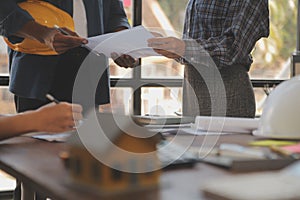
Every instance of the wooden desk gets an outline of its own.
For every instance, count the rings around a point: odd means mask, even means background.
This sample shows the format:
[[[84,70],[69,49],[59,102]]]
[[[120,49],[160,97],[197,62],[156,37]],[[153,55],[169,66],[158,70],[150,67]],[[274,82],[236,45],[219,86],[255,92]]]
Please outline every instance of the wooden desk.
[[[58,155],[62,151],[66,149],[67,144],[61,143],[50,143],[26,137],[18,137],[0,142],[0,168],[21,181],[32,190],[44,195],[54,200],[79,200],[86,199],[93,200],[106,199],[95,192],[76,188],[70,183],[66,181],[68,174],[63,164]],[[201,185],[208,179],[229,175],[233,173],[224,169],[201,163],[192,168],[180,169],[164,171],[161,177],[161,186],[160,190],[146,193],[127,195],[122,195],[122,199],[141,199],[182,200],[205,199],[200,190]],[[230,135],[226,136],[222,136],[218,142],[232,142],[244,144],[253,139],[254,137],[247,135]],[[200,143],[204,137],[198,136],[194,143]],[[184,141],[187,136],[182,136],[182,141]],[[115,198],[120,200],[120,197]],[[108,199],[114,199],[110,197]]]

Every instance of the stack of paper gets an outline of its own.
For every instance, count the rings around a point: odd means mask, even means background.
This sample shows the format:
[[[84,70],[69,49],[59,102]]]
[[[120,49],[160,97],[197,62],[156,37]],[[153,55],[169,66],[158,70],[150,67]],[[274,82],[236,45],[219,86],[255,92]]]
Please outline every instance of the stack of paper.
[[[259,119],[253,118],[241,118],[225,117],[221,117],[201,116],[197,116],[195,122],[193,129],[200,130],[210,132],[217,132],[238,133],[252,133],[252,131],[258,128],[258,125]]]

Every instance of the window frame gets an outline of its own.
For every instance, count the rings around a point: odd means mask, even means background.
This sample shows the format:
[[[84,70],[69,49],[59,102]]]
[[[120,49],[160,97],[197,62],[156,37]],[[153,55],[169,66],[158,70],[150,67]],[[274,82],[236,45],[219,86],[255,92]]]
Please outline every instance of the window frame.
[[[152,78],[150,79],[146,78],[142,78],[142,74],[141,67],[137,67],[133,69],[132,78],[110,78],[111,87],[115,87],[116,85],[119,87],[128,87],[134,89],[138,85],[137,89],[133,93],[133,115],[140,115],[141,113],[142,106],[141,102],[142,90],[143,87],[160,87],[164,86],[171,87],[182,87],[182,79],[175,78],[171,79],[156,79]],[[132,14],[132,18],[133,26],[138,26],[142,24],[142,0],[133,0]],[[285,79],[251,79],[253,87],[259,87],[263,88],[276,86],[281,83]],[[1,75],[0,78],[0,86],[9,86],[9,76]],[[138,59],[138,65],[142,65],[142,59]],[[298,21],[299,19],[299,6],[298,8]],[[299,44],[296,49],[300,48]],[[299,29],[299,22],[298,24],[298,31]]]

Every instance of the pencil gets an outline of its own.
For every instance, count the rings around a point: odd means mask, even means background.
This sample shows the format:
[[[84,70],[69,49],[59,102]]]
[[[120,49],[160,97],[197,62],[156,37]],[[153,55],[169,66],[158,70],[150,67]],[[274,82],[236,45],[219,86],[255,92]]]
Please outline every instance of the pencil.
[[[50,94],[46,94],[46,98],[50,100],[50,101],[55,103],[58,104],[61,102],[59,101],[51,95]]]

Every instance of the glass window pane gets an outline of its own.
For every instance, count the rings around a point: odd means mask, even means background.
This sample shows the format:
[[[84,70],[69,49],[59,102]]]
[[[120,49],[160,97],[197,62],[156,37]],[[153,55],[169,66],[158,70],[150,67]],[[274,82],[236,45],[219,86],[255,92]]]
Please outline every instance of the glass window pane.
[[[13,95],[13,94],[9,92],[8,87],[0,87],[0,113],[3,114],[12,114],[16,113],[14,104]]]
[[[175,112],[181,113],[182,111],[182,88],[159,88],[145,87],[143,88],[142,89],[142,115],[175,115]],[[260,116],[262,112],[263,106],[267,97],[267,96],[264,91],[263,88],[254,88],[254,90],[256,101],[256,116]]]
[[[152,27],[159,28],[173,32],[181,33],[183,29],[184,20],[185,12],[185,8],[188,1],[189,0],[145,0],[141,3],[143,3],[142,14],[143,12],[142,21],[143,25],[146,27]]]
[[[8,68],[8,62],[7,47],[2,37],[0,35],[0,74],[8,74],[9,69]]]
[[[250,72],[251,78],[266,79],[285,79],[290,77],[290,61],[291,55],[295,52],[296,48],[297,28],[296,22],[297,16],[297,0],[289,0],[285,1],[279,0],[269,0],[270,16],[270,36],[266,39],[261,39],[256,45],[255,49],[253,53],[254,61]]]
[[[256,116],[260,116],[262,112],[263,108],[263,105],[266,98],[267,97],[262,88],[254,88],[255,97],[256,101]]]
[[[283,1],[279,0],[269,0],[270,18],[270,35],[268,38],[264,38],[258,41],[252,53],[254,62],[249,72],[252,79],[285,79],[290,77],[290,59],[296,48],[297,28],[296,22],[297,16],[297,0],[291,0]],[[188,0],[145,0],[143,3],[143,25],[147,27],[154,27],[160,29],[174,30],[179,38],[182,31],[182,26],[184,22],[184,11]],[[147,58],[142,60],[142,78],[160,78],[169,76],[169,73],[165,72],[166,66],[173,66],[167,62],[169,61],[157,61],[157,58]],[[260,115],[262,111],[262,107],[267,96],[264,92],[263,88],[254,88],[257,106],[257,110],[256,114]],[[143,113],[150,113],[148,106],[142,102],[143,108]],[[179,73],[182,78],[182,71]]]
[[[262,39],[256,44],[253,53],[254,62],[251,68],[250,73],[251,78],[256,79],[282,79],[289,78],[290,74],[290,59],[296,48],[297,28],[296,24],[297,14],[297,0],[289,0],[285,1],[279,0],[269,0],[270,18],[270,37]],[[178,37],[180,36],[184,22],[184,14],[186,5],[189,0],[143,0],[143,25],[147,27],[154,27],[159,29],[163,29],[176,32]],[[144,75],[148,75],[145,71]]]
[[[188,0],[171,0],[173,1],[165,0],[143,0],[142,17],[142,21],[143,25],[151,30],[159,32],[164,35],[171,35],[180,38],[182,32],[184,20],[185,6]],[[183,72],[183,66],[176,62],[172,59],[168,59],[163,57],[151,57],[147,58],[142,58],[142,78],[182,78]]]
[[[118,66],[112,59],[109,59],[110,73],[110,77],[113,78],[132,78],[132,75],[133,69],[129,68],[126,68]]]
[[[156,79],[154,78],[172,79],[176,78],[181,79],[183,78],[183,73],[184,69],[183,65],[180,64],[172,59],[170,59],[162,57],[151,57],[147,58],[142,59],[142,78],[149,78]]]
[[[263,107],[266,101],[268,96],[266,94],[264,90],[264,88],[254,88],[254,91],[256,103],[256,115],[257,117],[261,116],[263,109]]]
[[[110,104],[102,105],[100,107],[100,112],[111,112],[120,114],[124,114],[128,115],[132,113],[131,111],[132,109],[132,89],[130,88],[125,88],[121,87],[123,88],[111,88],[111,102]]]
[[[156,87],[156,88],[149,87],[146,87],[142,88],[142,110],[141,114],[144,115],[175,115],[175,112],[182,112],[182,88],[173,87],[171,88]]]

